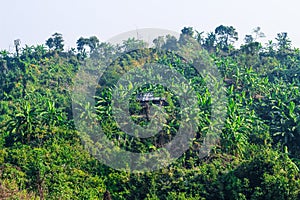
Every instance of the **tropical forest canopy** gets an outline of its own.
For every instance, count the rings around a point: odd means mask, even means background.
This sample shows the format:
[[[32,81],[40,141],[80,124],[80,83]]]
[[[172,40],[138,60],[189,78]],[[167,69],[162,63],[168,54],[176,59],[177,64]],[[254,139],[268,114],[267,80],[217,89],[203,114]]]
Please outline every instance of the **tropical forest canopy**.
[[[263,45],[260,40],[264,35],[258,26],[252,33],[241,39],[234,27],[221,25],[211,32],[207,33],[200,32],[190,27],[183,27],[179,38],[169,35],[157,37],[152,48],[147,48],[147,42],[134,38],[129,38],[118,44],[102,42],[95,36],[78,38],[76,47],[66,50],[62,33],[55,33],[42,44],[34,46],[21,46],[19,40],[15,41],[15,53],[3,49],[0,53],[0,199],[153,199],[206,199],[210,200],[225,199],[300,199],[300,102],[300,49],[293,46],[286,32],[278,33],[276,38]],[[135,97],[140,94],[152,94],[163,98],[166,117],[161,121],[164,125],[160,133],[148,138],[141,138],[126,134],[117,124],[112,111],[113,90],[119,87],[131,87],[127,85],[118,85],[118,80],[129,71],[151,63],[168,66],[189,80],[197,96],[195,118],[189,119],[197,123],[197,128],[192,132],[193,136],[187,151],[171,164],[159,170],[138,173],[114,169],[102,163],[87,150],[90,144],[82,142],[82,137],[93,128],[83,123],[84,130],[74,124],[74,103],[82,121],[89,121],[102,127],[105,134],[118,148],[133,152],[155,152],[173,139],[180,127],[182,118],[180,100],[171,90],[160,84],[147,84],[136,89],[130,97],[129,110],[133,122],[141,126],[149,125],[151,118],[147,110]],[[183,47],[195,42],[200,48],[200,54],[209,58],[221,74],[220,84],[225,85],[226,103],[224,125],[220,130],[220,139],[204,158],[198,154],[212,119],[212,96],[205,81],[205,77],[196,71],[192,63],[175,52],[189,52]],[[77,73],[81,70],[85,73],[104,72],[95,91],[95,104],[72,102],[72,94]],[[238,40],[243,42],[238,48],[236,44]],[[103,66],[109,66],[105,71]]]

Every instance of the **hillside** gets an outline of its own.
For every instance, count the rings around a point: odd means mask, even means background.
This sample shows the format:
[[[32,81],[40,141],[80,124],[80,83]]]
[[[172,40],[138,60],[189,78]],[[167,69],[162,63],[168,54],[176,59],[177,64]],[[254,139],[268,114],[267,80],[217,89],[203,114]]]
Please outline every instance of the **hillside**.
[[[97,37],[79,38],[75,49],[64,50],[63,34],[55,33],[41,45],[22,47],[16,42],[16,53],[0,50],[0,199],[153,199],[206,199],[210,200],[225,199],[300,199],[300,91],[300,50],[292,45],[287,33],[279,33],[275,39],[267,44],[259,43],[260,29],[256,29],[251,35],[247,35],[240,47],[234,45],[239,35],[233,27],[221,25],[206,35],[197,31],[190,27],[184,27],[178,39],[171,35],[155,38],[153,47],[147,49],[147,43],[141,40],[130,38],[117,45],[99,41]],[[155,152],[149,161],[143,161],[147,156],[128,162],[128,158],[121,152],[133,152],[140,155]],[[145,94],[163,99],[163,103],[139,102],[136,97]],[[203,155],[204,142],[211,138],[217,138]],[[201,72],[210,72],[214,76],[212,65],[220,75],[210,78]],[[94,78],[101,76],[96,85],[84,85]],[[147,130],[147,136],[137,135],[136,130]],[[179,134],[185,134],[189,139],[176,139]],[[197,65],[206,67],[203,71],[197,70]],[[157,159],[166,148],[165,157]],[[104,134],[97,134],[99,126]],[[169,150],[167,144],[175,140]],[[198,60],[192,59],[196,53]],[[160,127],[159,133],[155,132],[157,127]],[[104,143],[105,138],[112,142]],[[91,97],[85,99],[90,91]],[[156,170],[158,160],[160,164]]]

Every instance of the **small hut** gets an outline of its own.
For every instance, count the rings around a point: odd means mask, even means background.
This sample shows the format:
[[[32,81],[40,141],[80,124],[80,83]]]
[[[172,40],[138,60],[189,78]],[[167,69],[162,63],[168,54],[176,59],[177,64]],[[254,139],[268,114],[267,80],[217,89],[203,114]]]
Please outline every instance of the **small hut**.
[[[147,93],[141,93],[137,95],[136,100],[136,101],[140,102],[142,106],[143,106],[148,103],[151,102],[156,105],[164,106],[167,105],[166,99],[162,97],[154,97],[153,93],[149,92]]]
[[[165,98],[161,97],[154,97],[153,93],[149,92],[147,93],[141,93],[137,95],[136,100],[136,101],[140,103],[144,110],[144,112],[148,121],[150,121],[150,106],[149,104],[150,102],[156,105],[163,106],[164,106],[168,105]]]

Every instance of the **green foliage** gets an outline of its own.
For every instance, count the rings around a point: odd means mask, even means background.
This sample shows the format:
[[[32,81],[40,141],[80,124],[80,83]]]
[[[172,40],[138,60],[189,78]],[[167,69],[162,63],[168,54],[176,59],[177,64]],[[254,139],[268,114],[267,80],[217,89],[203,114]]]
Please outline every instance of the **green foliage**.
[[[298,178],[299,174],[299,168],[289,159],[287,155],[264,147],[259,147],[262,149],[257,149],[254,153],[256,154],[248,161],[243,162],[239,167],[225,176],[225,194],[228,198],[239,199],[242,197],[244,199],[297,199],[299,194],[299,185],[300,183]]]
[[[239,48],[232,46],[239,36],[234,27],[221,25],[203,37],[203,32],[199,32],[191,27],[183,27],[179,39],[171,35],[157,37],[153,42],[157,49],[146,49],[148,44],[141,40],[130,38],[117,45],[101,42],[95,36],[77,39],[77,50],[64,51],[62,34],[56,33],[46,41],[47,50],[43,45],[18,47],[18,55],[14,55],[4,49],[0,53],[0,199],[154,199],[212,199],[299,199],[300,133],[300,89],[300,50],[293,48],[287,33],[279,33],[275,39],[264,46],[257,40],[264,36],[259,27],[245,37],[245,43]],[[184,76],[192,86],[197,95],[197,116],[191,120],[196,120],[198,126],[190,147],[179,159],[166,168],[154,172],[136,173],[118,171],[104,165],[89,154],[82,144],[79,135],[85,135],[74,128],[70,95],[78,69],[83,69],[84,73],[98,74],[103,71],[105,65],[109,65],[99,82],[95,96],[96,104],[78,105],[78,111],[87,110],[79,116],[83,119],[101,125],[106,135],[120,148],[135,152],[151,152],[156,151],[173,138],[181,124],[181,112],[180,101],[174,92],[159,84],[146,84],[141,87],[135,88],[129,99],[129,110],[133,123],[146,127],[151,121],[143,105],[136,101],[136,95],[150,92],[165,99],[166,103],[163,107],[151,104],[152,109],[150,115],[163,122],[163,130],[153,137],[143,139],[128,135],[120,129],[114,118],[111,104],[114,90],[119,89],[120,98],[127,95],[126,91],[133,88],[133,84],[123,85],[118,84],[118,80],[129,72],[149,63],[154,63],[169,67]],[[183,56],[194,51],[183,47],[190,44],[192,38],[202,47],[200,51],[203,55],[209,55],[221,73],[226,90],[227,100],[227,113],[219,142],[206,157],[200,159],[198,153],[211,121],[212,98],[204,76],[196,71],[192,62],[184,59],[175,52],[180,50]],[[183,85],[175,83],[177,90],[188,90]],[[149,75],[153,74],[156,69],[151,69]],[[120,158],[121,163],[126,158]]]
[[[47,45],[49,49],[53,49],[57,51],[63,51],[64,43],[63,45],[64,40],[63,39],[62,34],[58,33],[54,33],[46,42],[46,46]]]

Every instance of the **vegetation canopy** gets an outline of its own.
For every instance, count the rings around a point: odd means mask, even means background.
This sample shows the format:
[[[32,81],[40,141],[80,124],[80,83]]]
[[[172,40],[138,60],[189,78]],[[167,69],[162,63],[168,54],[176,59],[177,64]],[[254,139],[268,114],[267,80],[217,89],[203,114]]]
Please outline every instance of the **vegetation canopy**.
[[[264,45],[259,41],[264,35],[260,28],[256,28],[244,38],[244,43],[239,47],[235,44],[239,39],[238,33],[233,26],[220,25],[214,31],[207,33],[199,32],[190,27],[183,27],[179,38],[169,35],[154,38],[152,48],[147,48],[146,42],[135,38],[130,38],[116,45],[100,41],[97,37],[93,36],[87,38],[81,37],[77,40],[77,47],[65,50],[63,35],[56,32],[42,44],[34,46],[21,46],[20,40],[15,41],[16,53],[0,50],[0,199],[135,199],[139,200],[199,199],[215,200],[240,199],[300,199],[300,178],[299,174],[300,158],[300,49],[293,47],[287,33],[278,33],[276,38]],[[119,163],[126,162],[126,157],[110,158],[112,150],[124,150],[137,153],[157,152],[175,138],[183,120],[194,122],[197,127],[189,132],[191,137],[187,150],[170,165],[158,170],[140,173],[134,173],[129,170],[120,171],[107,166],[93,156],[93,151],[105,149],[108,159],[118,159]],[[196,70],[193,62],[184,58],[183,54],[194,52],[183,47],[190,45],[190,37],[200,48],[200,54],[207,56],[216,67],[222,76],[220,84],[225,85],[226,103],[224,125],[220,130],[219,140],[204,158],[198,156],[212,121],[212,95],[205,77]],[[158,71],[158,66],[171,68],[187,80],[191,88],[185,88],[174,75],[173,89],[162,84],[164,80],[138,85],[128,82],[119,83],[126,74],[130,78],[132,70],[140,70],[152,63],[147,74],[150,76]],[[97,83],[93,98],[95,104],[75,102],[78,115],[82,121],[83,130],[75,126],[71,94],[75,86],[76,76],[80,71],[82,78],[90,74],[104,73]],[[123,130],[114,115],[113,101],[116,94],[121,99],[126,96],[129,116],[128,121],[141,127],[148,127],[155,121],[162,125],[160,132],[150,129],[151,137],[138,137],[127,133]],[[188,108],[194,111],[194,118],[186,118],[183,111],[185,107],[181,104],[182,98],[175,93],[182,90],[195,92],[196,108]],[[98,143],[97,147],[90,145],[93,139],[102,139],[97,135],[86,137],[95,125],[100,126],[107,137],[117,148],[109,150]],[[88,90],[83,85],[78,91]],[[178,143],[177,148],[183,148]],[[138,167],[142,163],[135,163]]]

